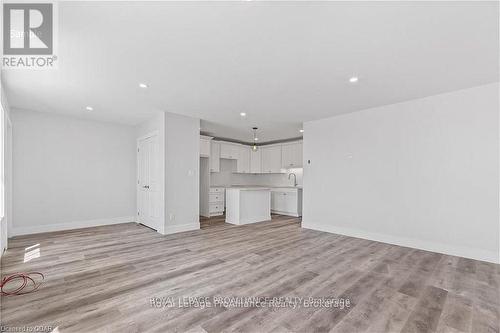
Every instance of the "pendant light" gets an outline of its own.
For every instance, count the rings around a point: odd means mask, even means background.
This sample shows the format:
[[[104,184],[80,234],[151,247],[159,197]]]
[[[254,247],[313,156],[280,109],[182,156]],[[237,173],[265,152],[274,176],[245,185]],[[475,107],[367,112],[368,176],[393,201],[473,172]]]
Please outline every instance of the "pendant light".
[[[256,141],[258,140],[256,132],[258,128],[256,127],[254,127],[252,128],[254,133],[253,134],[253,140],[252,151],[256,152],[258,150],[258,146],[256,145]]]

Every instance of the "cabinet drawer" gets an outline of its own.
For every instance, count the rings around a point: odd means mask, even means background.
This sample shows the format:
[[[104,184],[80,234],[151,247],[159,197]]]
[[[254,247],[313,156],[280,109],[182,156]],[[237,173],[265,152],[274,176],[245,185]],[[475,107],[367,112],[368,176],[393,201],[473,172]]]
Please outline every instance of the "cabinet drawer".
[[[211,187],[210,189],[210,193],[224,193],[224,188],[222,187]]]
[[[212,213],[223,212],[224,210],[224,205],[222,204],[210,204],[209,207],[209,212]]]
[[[224,194],[222,193],[210,193],[209,196],[209,202],[211,203],[215,203],[224,202]]]

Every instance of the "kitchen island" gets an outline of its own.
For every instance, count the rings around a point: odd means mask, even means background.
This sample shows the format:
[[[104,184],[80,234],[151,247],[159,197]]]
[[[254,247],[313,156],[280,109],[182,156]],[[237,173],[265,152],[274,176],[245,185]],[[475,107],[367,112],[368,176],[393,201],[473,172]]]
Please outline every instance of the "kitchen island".
[[[226,222],[229,223],[239,225],[271,220],[271,209],[270,205],[271,201],[271,194],[270,188],[266,187],[249,186],[249,187],[240,186],[236,187],[231,187],[226,189]]]

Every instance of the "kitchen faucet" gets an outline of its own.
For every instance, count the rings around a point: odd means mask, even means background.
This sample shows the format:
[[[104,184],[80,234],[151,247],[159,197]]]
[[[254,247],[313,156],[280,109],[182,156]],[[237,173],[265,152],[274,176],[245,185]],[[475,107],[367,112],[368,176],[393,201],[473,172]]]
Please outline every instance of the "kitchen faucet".
[[[291,173],[288,175],[288,179],[290,179],[290,175],[291,177],[293,174],[294,178],[294,187],[297,186],[297,182],[296,175],[295,173]]]

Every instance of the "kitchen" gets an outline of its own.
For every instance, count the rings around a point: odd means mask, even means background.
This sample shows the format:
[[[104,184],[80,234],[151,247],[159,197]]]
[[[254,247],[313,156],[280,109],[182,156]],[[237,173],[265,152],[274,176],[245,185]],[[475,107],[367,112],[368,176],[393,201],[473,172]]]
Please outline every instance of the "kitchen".
[[[272,214],[300,217],[302,213],[302,177],[303,173],[302,148],[302,137],[279,142],[257,145],[256,140],[256,128],[254,128],[254,143],[235,142],[200,134],[200,214],[203,220],[216,220],[239,225],[270,220]]]

